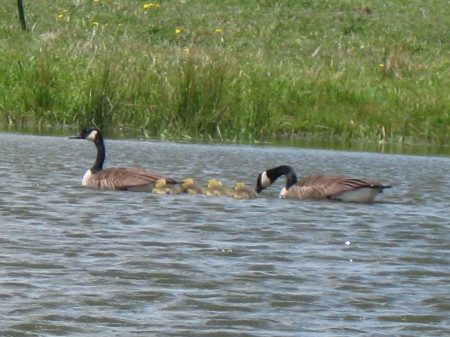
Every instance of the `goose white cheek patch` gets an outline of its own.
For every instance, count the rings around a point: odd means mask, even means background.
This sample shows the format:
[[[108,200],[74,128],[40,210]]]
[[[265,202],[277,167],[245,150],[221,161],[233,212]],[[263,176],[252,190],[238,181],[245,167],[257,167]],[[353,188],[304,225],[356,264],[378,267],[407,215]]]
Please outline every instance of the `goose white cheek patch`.
[[[96,138],[98,132],[95,130],[91,132],[90,133],[88,136],[87,138],[86,136],[86,140],[92,141],[94,142]]]
[[[268,172],[264,171],[261,176],[261,186],[264,188],[266,188],[271,185],[272,181],[268,178],[267,173]]]

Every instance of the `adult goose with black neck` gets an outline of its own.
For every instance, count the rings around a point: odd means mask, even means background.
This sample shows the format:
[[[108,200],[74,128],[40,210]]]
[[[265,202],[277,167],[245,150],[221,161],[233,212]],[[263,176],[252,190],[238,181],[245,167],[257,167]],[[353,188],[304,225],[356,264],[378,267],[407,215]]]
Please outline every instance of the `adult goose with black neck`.
[[[353,178],[340,175],[315,175],[304,178],[298,181],[297,176],[293,168],[287,165],[282,165],[264,171],[260,173],[257,179],[256,191],[259,193],[263,190],[268,187],[281,176],[286,176],[286,183],[280,193],[280,198],[311,199],[323,199],[336,200],[348,202],[372,202],[377,194],[382,192],[386,188],[392,187],[383,184],[377,180],[363,179]]]
[[[82,186],[101,189],[116,190],[143,191],[152,191],[153,184],[159,179],[165,179],[168,184],[178,184],[176,180],[163,175],[138,168],[111,168],[103,169],[106,152],[103,138],[100,130],[94,127],[84,128],[78,135],[69,138],[72,139],[84,139],[93,142],[97,149],[97,156],[96,160],[91,168],[87,170],[82,179]]]

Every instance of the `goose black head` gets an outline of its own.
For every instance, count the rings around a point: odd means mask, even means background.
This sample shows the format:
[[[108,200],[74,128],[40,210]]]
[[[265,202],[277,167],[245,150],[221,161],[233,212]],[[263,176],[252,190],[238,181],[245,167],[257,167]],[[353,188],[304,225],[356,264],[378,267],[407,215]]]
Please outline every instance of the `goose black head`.
[[[97,128],[93,127],[89,127],[82,130],[81,130],[79,134],[75,136],[69,137],[71,139],[83,139],[88,140],[94,142],[96,142],[101,136],[100,132]]]
[[[268,175],[267,170],[262,172],[258,175],[258,176],[255,189],[257,193],[259,193],[263,190],[271,185],[273,181],[272,180]]]
[[[291,166],[285,165],[281,165],[264,171],[258,175],[255,192],[259,193],[263,190],[268,187],[280,177],[280,176],[285,175],[286,177],[286,188],[289,188],[297,182],[297,177],[294,171]]]

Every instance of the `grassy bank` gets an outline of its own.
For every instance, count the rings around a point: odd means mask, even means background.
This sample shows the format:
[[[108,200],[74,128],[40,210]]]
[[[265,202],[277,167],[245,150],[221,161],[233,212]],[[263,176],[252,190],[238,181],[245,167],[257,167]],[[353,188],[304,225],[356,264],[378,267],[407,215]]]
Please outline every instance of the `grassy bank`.
[[[77,125],[82,126],[94,124],[104,128],[118,126],[141,129],[151,136],[194,137],[247,141],[269,139],[273,137],[332,136],[348,139],[360,139],[441,143],[448,142],[450,130],[450,22],[446,1],[430,0],[426,5],[417,0],[407,2],[353,1],[236,0],[220,1],[199,0],[149,2],[128,0],[75,0],[71,1],[25,0],[28,32],[21,32],[15,2],[11,1],[0,8],[0,116],[4,122],[14,123],[27,122]]]

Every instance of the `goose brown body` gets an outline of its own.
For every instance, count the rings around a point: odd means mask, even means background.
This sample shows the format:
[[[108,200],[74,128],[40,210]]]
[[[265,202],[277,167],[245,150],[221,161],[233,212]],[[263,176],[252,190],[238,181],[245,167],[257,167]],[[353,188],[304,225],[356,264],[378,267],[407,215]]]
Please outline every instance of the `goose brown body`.
[[[84,175],[82,181],[82,186],[100,189],[119,190],[142,191],[151,191],[154,183],[159,179],[165,178],[168,184],[176,184],[177,181],[164,175],[137,168],[111,168],[103,169],[106,153],[103,137],[97,128],[91,127],[82,130],[79,135],[69,138],[74,139],[83,139],[91,141],[96,145],[97,151],[97,157],[94,164]]]
[[[287,165],[282,165],[262,172],[258,177],[256,190],[258,193],[269,186],[282,175],[286,176],[286,184],[280,193],[280,197],[300,199],[325,199],[346,201],[353,202],[371,202],[377,194],[382,192],[383,189],[391,187],[383,184],[377,180],[352,178],[340,175],[316,175],[303,178],[299,182],[293,169]]]

